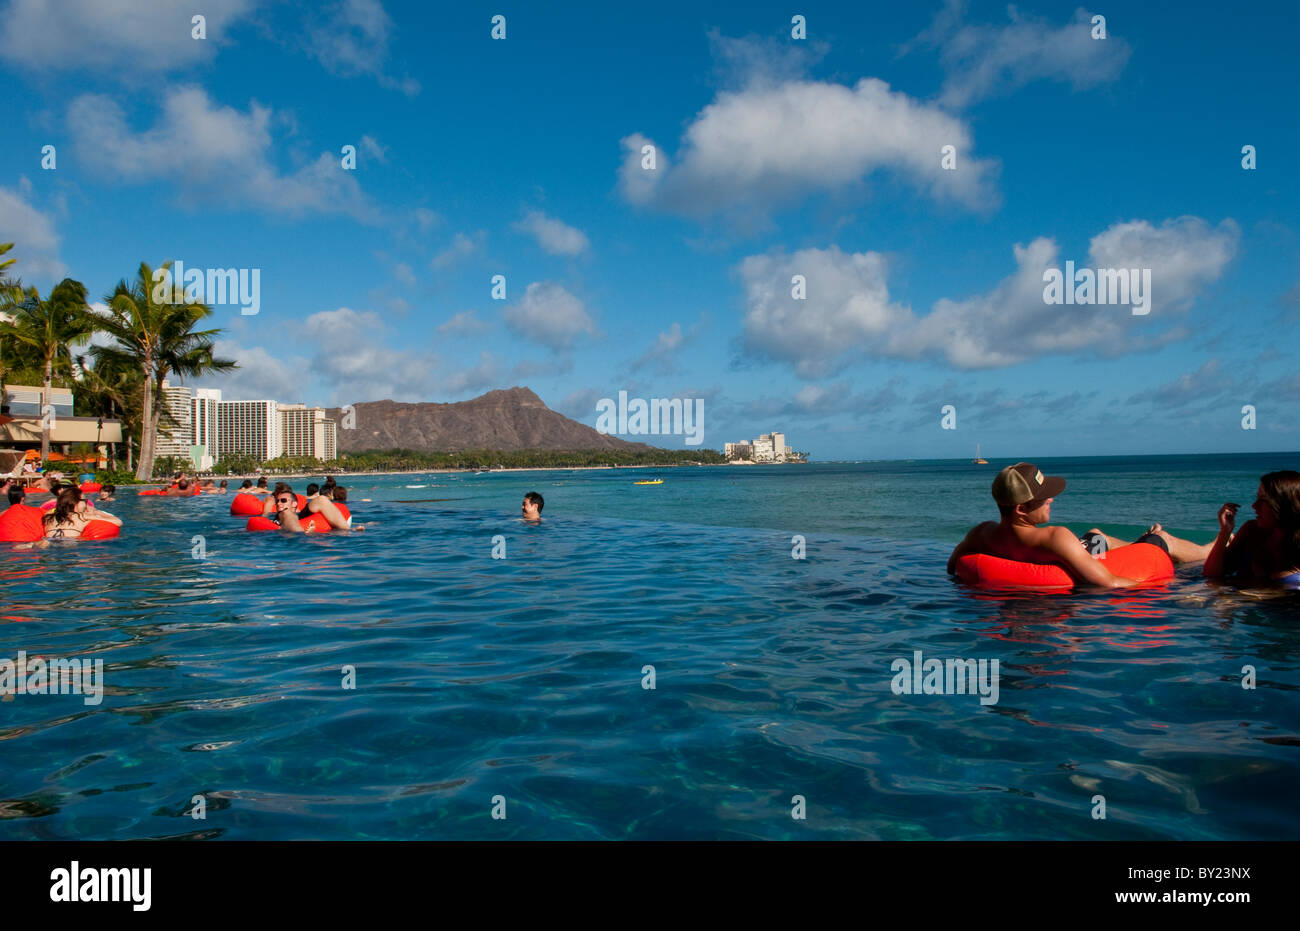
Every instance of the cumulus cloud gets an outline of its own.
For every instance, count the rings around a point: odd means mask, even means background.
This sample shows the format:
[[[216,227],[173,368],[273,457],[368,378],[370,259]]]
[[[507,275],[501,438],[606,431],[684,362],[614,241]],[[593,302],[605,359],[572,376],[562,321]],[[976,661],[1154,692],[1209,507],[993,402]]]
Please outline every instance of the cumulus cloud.
[[[694,339],[699,332],[700,323],[693,325],[688,332],[683,330],[679,322],[673,322],[668,329],[658,334],[652,345],[644,352],[630,363],[629,370],[634,373],[652,365],[659,374],[664,375],[674,374],[677,369],[677,358],[682,348]]]
[[[737,268],[746,294],[741,348],[748,356],[788,363],[801,378],[824,378],[863,358],[942,358],[959,369],[1002,368],[1042,355],[1087,352],[1114,356],[1185,338],[1188,332],[1177,323],[1178,315],[1221,274],[1235,253],[1241,231],[1231,219],[1212,227],[1200,218],[1182,217],[1155,226],[1144,220],[1117,224],[1092,238],[1087,264],[1094,268],[1151,269],[1150,314],[1138,317],[1123,305],[1051,305],[1044,303],[1044,270],[1062,265],[1057,244],[1047,237],[1014,247],[1016,270],[985,293],[962,299],[940,298],[924,316],[890,299],[885,259],[876,253],[845,254],[835,247],[747,257]],[[793,299],[791,277],[806,276],[806,300]]]
[[[744,352],[757,358],[789,363],[802,378],[819,378],[842,369],[861,354],[865,346],[878,345],[910,322],[910,311],[889,299],[886,258],[875,252],[847,254],[834,245],[827,250],[807,249],[788,255],[777,252],[747,257],[738,267],[746,304],[741,341]],[[804,276],[807,299],[797,300],[792,296],[794,276]]]
[[[1090,242],[1089,257],[1094,267],[1119,268],[1152,268],[1154,297],[1163,307],[1182,309],[1207,285],[1217,279],[1234,256],[1240,237],[1240,231],[1236,223],[1228,219],[1215,228],[1198,218],[1186,216],[1169,220],[1156,227],[1147,221],[1138,220],[1116,224],[1094,237]]]
[[[194,381],[194,386],[220,388],[225,400],[273,400],[285,402],[296,402],[302,399],[304,374],[309,368],[309,360],[301,355],[273,353],[259,346],[246,346],[232,340],[219,339],[213,344],[216,357],[236,360],[239,367],[231,371],[205,376]]]
[[[451,242],[447,247],[434,256],[430,264],[434,270],[442,270],[451,267],[472,256],[481,253],[486,237],[486,233],[480,230],[470,234],[456,233]]]
[[[309,52],[331,73],[344,77],[367,75],[376,78],[381,86],[400,91],[408,96],[416,96],[421,90],[419,82],[411,78],[397,79],[387,74],[387,62],[393,23],[379,0],[342,0],[325,9],[323,17],[313,10],[309,13],[305,26]]]
[[[56,281],[66,276],[67,268],[59,257],[61,239],[50,216],[30,202],[30,184],[21,183],[18,189],[0,187],[0,242],[11,242],[15,244],[13,249],[4,256],[4,260],[14,259],[16,263],[7,269],[6,274],[23,280],[28,286],[38,280]]]
[[[936,106],[917,101],[875,78],[863,78],[853,86],[804,79],[752,80],[741,89],[721,91],[690,123],[672,158],[651,139],[637,132],[624,138],[618,186],[630,203],[692,217],[731,213],[758,218],[811,195],[843,191],[880,172],[905,179],[934,198],[980,209],[997,205],[996,162],[975,157],[972,132],[965,122]],[[944,170],[940,151],[948,145],[955,147],[958,169]],[[644,168],[643,146],[655,145],[655,168]]]
[[[582,231],[534,209],[527,211],[521,220],[513,224],[513,229],[531,235],[546,252],[556,255],[576,256],[586,252],[589,247],[589,240]]]
[[[585,422],[594,422],[596,414],[596,404],[604,395],[599,391],[593,388],[579,388],[568,393],[553,409],[573,419]]]
[[[763,420],[775,417],[794,417],[809,420],[846,414],[856,418],[895,411],[903,400],[896,391],[902,380],[896,377],[873,391],[854,392],[849,381],[841,381],[826,385],[804,385],[790,398],[762,397],[748,403],[742,409],[742,415],[749,420]]]
[[[491,330],[491,325],[485,321],[480,320],[475,310],[466,310],[458,313],[437,327],[437,332],[441,337],[449,338],[474,335]]]
[[[15,65],[36,70],[93,69],[97,74],[130,77],[164,72],[210,61],[231,26],[253,10],[253,0],[204,0],[201,8],[163,0],[13,0],[0,13],[0,57]],[[191,16],[200,11],[206,18],[206,41],[192,39]]]
[[[441,221],[441,217],[437,213],[437,212],[425,207],[418,207],[413,210],[413,215],[420,232],[426,233]]]
[[[361,149],[372,157],[378,162],[382,164],[387,164],[387,148],[372,137],[368,135],[363,135],[360,140]]]
[[[128,183],[143,183],[162,178],[177,185],[184,201],[199,200],[223,205],[261,208],[282,214],[339,213],[374,223],[379,215],[361,190],[352,173],[340,170],[336,156],[327,152],[293,172],[283,173],[273,164],[272,110],[252,102],[247,112],[214,103],[200,87],[180,87],[167,92],[159,119],[153,127],[142,131],[128,125],[122,109],[109,97],[90,93],[76,98],[69,107],[67,123],[80,162],[93,172]]]
[[[557,351],[569,350],[581,334],[594,335],[595,325],[581,301],[556,282],[530,282],[521,300],[505,309],[504,316],[507,326],[519,336]]]
[[[936,46],[947,76],[939,100],[947,107],[962,107],[987,98],[1009,93],[1034,81],[1048,79],[1068,82],[1077,91],[1116,80],[1131,56],[1132,48],[1125,40],[1108,33],[1105,39],[1092,39],[1091,12],[1079,8],[1069,22],[1058,27],[1023,15],[1013,6],[1007,8],[1011,22],[1006,25],[976,25],[963,23],[966,0],[948,0],[930,27],[904,49],[920,45]]]
[[[457,395],[473,391],[480,391],[493,388],[502,383],[499,363],[488,351],[482,351],[476,364],[467,369],[447,372],[441,377],[439,387],[446,394]]]
[[[1151,402],[1162,409],[1175,409],[1199,404],[1215,398],[1236,387],[1236,382],[1217,357],[1206,360],[1195,372],[1184,374],[1151,390],[1132,396],[1129,403]]]

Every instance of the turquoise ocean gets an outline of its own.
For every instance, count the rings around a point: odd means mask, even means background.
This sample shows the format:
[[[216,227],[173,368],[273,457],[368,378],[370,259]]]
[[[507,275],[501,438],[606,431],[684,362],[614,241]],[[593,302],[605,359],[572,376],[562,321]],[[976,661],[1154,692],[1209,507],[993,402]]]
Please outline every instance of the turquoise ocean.
[[[973,523],[997,517],[988,486],[1003,460],[984,466],[955,461],[813,463],[805,465],[342,477],[363,534],[249,534],[228,512],[230,497],[136,498],[129,489],[109,509],[127,522],[119,540],[22,550],[0,543],[0,655],[103,660],[104,696],[98,705],[79,695],[14,695],[0,702],[0,839],[1300,839],[1300,595],[1211,586],[1186,569],[1170,584],[1122,593],[1006,594],[972,591],[944,574],[947,553]],[[1201,542],[1212,538],[1218,505],[1236,500],[1247,516],[1261,472],[1300,467],[1300,453],[1042,460],[1039,467],[1070,482],[1052,510],[1054,522],[1135,536],[1153,522]],[[983,705],[978,696],[894,694],[892,662],[922,656],[999,661],[999,701]],[[518,503],[532,489],[546,496],[543,523],[521,523]]]

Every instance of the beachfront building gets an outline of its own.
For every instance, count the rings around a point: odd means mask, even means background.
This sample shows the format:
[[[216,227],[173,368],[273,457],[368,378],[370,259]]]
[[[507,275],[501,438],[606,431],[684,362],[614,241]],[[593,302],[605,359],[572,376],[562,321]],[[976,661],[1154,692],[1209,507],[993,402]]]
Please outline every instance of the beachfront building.
[[[279,409],[282,422],[283,448],[285,456],[315,458],[322,461],[331,461],[337,459],[337,423],[328,418],[324,409],[299,403],[280,405]]]
[[[194,459],[196,467],[204,472],[210,470],[220,459],[218,448],[218,413],[222,395],[221,389],[200,389],[195,390],[192,402],[192,423],[193,427],[192,442],[196,455]]]
[[[40,417],[42,413],[42,398],[43,388],[39,386],[6,385],[3,402],[12,416],[31,416]],[[69,388],[50,387],[50,404],[54,418],[73,417],[73,394]]]
[[[738,461],[763,462],[785,462],[794,457],[793,452],[787,444],[783,433],[775,432],[761,435],[752,441],[724,444],[724,456],[728,459]]]
[[[114,419],[73,416],[73,396],[70,389],[52,386],[50,396],[49,438],[53,450],[62,450],[58,457],[71,454],[73,444],[94,445],[94,451],[85,462],[106,466],[108,444],[122,443],[121,422]],[[8,384],[0,397],[0,447],[12,447],[11,451],[28,458],[38,456],[45,425],[42,410],[42,387]]]
[[[164,381],[162,385],[162,402],[164,411],[155,434],[155,455],[160,458],[173,457],[186,459],[190,457],[193,434],[192,419],[193,415],[190,389]]]
[[[271,400],[253,400],[249,401],[218,401],[217,448],[219,458],[224,459],[238,455],[254,457],[259,463],[283,456],[283,431],[278,402]]]

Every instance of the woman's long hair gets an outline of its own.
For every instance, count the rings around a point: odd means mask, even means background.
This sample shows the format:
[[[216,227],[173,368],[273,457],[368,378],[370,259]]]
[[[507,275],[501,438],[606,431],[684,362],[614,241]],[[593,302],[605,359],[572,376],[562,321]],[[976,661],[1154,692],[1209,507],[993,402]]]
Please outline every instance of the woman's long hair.
[[[1283,568],[1300,568],[1300,472],[1285,470],[1264,474],[1260,480],[1265,499],[1271,506],[1283,535],[1281,558]]]
[[[47,527],[52,528],[70,519],[82,499],[81,493],[78,487],[74,485],[66,485],[57,492],[56,504],[52,511],[44,516],[44,521]]]

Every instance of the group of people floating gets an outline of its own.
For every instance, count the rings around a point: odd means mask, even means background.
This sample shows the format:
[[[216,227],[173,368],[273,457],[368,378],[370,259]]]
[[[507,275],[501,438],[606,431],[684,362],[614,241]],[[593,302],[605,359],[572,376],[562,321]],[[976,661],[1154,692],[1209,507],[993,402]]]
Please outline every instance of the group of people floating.
[[[0,484],[0,496],[8,500],[8,510],[0,512],[0,524],[24,525],[17,536],[0,535],[0,539],[37,541],[80,538],[84,529],[93,521],[103,521],[121,528],[122,520],[95,505],[115,501],[116,487],[110,484],[98,486],[98,491],[83,492],[82,487],[64,479],[61,473],[51,472],[43,475],[28,487],[15,478],[5,478]],[[264,475],[256,481],[245,479],[236,494],[253,496],[265,502],[260,514],[283,530],[295,533],[310,533],[316,531],[364,531],[365,525],[355,525],[347,503],[348,491],[328,475],[321,484],[308,483],[305,496],[297,495],[289,484],[278,481],[272,488]],[[183,472],[176,474],[170,486],[157,491],[144,493],[164,497],[189,497],[200,494],[228,494],[228,481],[197,480]],[[540,522],[544,499],[538,492],[528,492],[521,504],[522,520]],[[26,504],[28,492],[48,493],[51,497],[38,507]]]
[[[1060,566],[1076,584],[1113,588],[1132,587],[1140,582],[1112,573],[1098,556],[1128,544],[1095,528],[1078,538],[1066,527],[1049,525],[1053,500],[1066,489],[1065,478],[1045,475],[1033,464],[1022,462],[1002,470],[992,484],[992,494],[1001,514],[998,522],[988,521],[973,528],[954,550],[948,561],[948,573],[954,573],[962,557],[982,554],[1025,563]],[[1223,503],[1218,512],[1219,533],[1211,543],[1197,544],[1171,535],[1157,523],[1135,542],[1153,544],[1164,550],[1175,564],[1201,563],[1204,577],[1248,583],[1300,587],[1300,472],[1285,469],[1261,476],[1253,505],[1255,518],[1234,531],[1239,504]]]
[[[328,525],[329,531],[365,531],[365,525],[354,525],[347,503],[347,488],[337,484],[333,476],[327,476],[322,483],[308,483],[302,502],[290,485],[284,482],[277,482],[273,488],[269,488],[267,477],[261,476],[255,485],[251,479],[245,479],[236,493],[267,499],[264,516],[279,525],[279,529],[296,533],[309,533],[315,530],[317,523],[309,519],[314,515],[320,515]]]
[[[52,496],[39,506],[26,505],[29,488],[16,479],[7,478],[0,482],[0,492],[8,502],[8,509],[3,515],[6,524],[19,523],[35,528],[44,539],[78,539],[87,525],[94,521],[102,521],[120,527],[123,521],[98,507],[89,497],[85,496],[77,484],[64,480],[60,473],[52,473],[41,477],[29,490],[48,493]],[[114,501],[114,485],[102,485],[97,493],[101,503]]]

